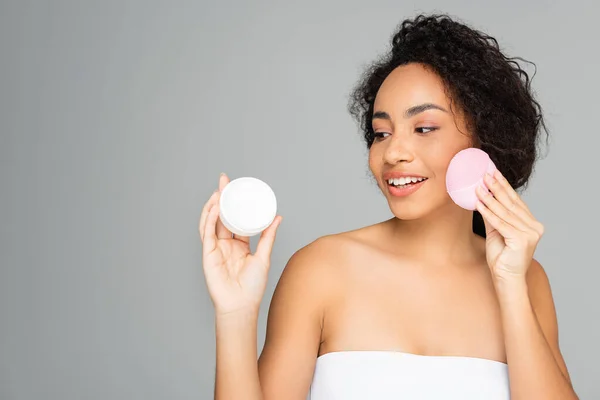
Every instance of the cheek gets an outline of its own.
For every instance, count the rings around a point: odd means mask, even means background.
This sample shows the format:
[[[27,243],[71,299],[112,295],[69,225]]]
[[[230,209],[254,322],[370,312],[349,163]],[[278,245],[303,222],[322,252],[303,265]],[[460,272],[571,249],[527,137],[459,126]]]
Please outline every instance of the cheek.
[[[381,154],[378,153],[378,151],[373,149],[373,146],[369,151],[368,155],[368,159],[369,169],[371,173],[372,177],[376,181],[378,186],[381,188],[382,182],[380,182],[380,178],[382,173],[383,165]]]
[[[369,150],[368,157],[369,169],[370,167],[371,172],[375,174],[381,170],[381,158],[376,149],[372,146]]]
[[[468,139],[461,135],[461,136],[454,139],[456,140],[441,141],[434,147],[430,148],[427,155],[428,163],[437,176],[445,177],[446,171],[451,160],[458,152],[469,147],[471,147]]]
[[[445,173],[450,161],[454,154],[448,151],[448,148],[444,148],[443,146],[437,146],[433,147],[430,147],[419,153],[418,157],[420,162],[425,168],[424,172],[427,171],[431,175],[430,178],[435,178],[436,181],[445,177]]]

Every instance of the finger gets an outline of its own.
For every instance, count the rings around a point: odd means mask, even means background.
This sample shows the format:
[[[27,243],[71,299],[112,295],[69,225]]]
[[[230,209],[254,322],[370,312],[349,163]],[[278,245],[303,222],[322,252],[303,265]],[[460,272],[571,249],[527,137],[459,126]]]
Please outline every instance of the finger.
[[[220,175],[219,182],[219,191],[222,191],[227,184],[229,183],[229,179],[227,175],[225,173],[221,173]]]
[[[216,234],[219,239],[230,239],[234,236],[232,236],[232,232],[227,229],[223,223],[220,218],[217,220],[216,229]]]
[[[217,221],[216,232],[218,239],[223,239],[232,238],[232,232],[228,229],[225,226],[220,219]],[[219,190],[220,194],[228,183],[229,183],[229,179],[225,173],[221,173],[219,179]]]
[[[202,211],[199,223],[199,231],[201,239],[202,241],[204,237],[204,229],[206,221],[206,219],[209,213],[210,209],[213,205],[215,203],[218,192],[219,191],[215,191],[211,196],[207,202],[205,204]]]
[[[216,249],[218,239],[216,235],[216,226],[219,215],[219,206],[217,202],[211,207],[206,220],[204,230],[203,253],[205,255],[209,254]]]
[[[503,220],[495,214],[481,201],[477,201],[476,208],[481,213],[483,218],[488,222],[490,226],[496,230],[505,238],[511,238],[515,237],[516,231],[514,227]]]
[[[486,218],[483,218],[486,235],[486,237],[490,237],[495,233],[499,235],[501,234],[492,226],[491,225]]]
[[[270,226],[262,233],[258,243],[255,255],[263,261],[267,266],[269,263],[270,257],[275,239],[277,229],[280,224],[282,220],[282,216],[277,216]]]
[[[510,184],[507,179],[503,176],[499,170],[495,170],[493,176],[499,183],[502,188],[506,191],[512,200],[522,207],[529,216],[533,218],[533,216],[530,211],[526,204],[519,195]]]
[[[523,200],[518,194],[512,187],[505,177],[501,174],[499,170],[495,170],[494,176],[500,184],[505,190],[512,199],[515,200],[518,206],[517,210],[518,214],[522,220],[526,222],[530,228],[534,230],[538,235],[543,235],[544,231],[544,225],[535,218],[526,204]]]
[[[506,184],[487,173],[484,177],[484,181],[486,185],[500,204],[505,207],[508,212],[513,214],[530,225],[533,223],[534,219],[530,213],[525,207],[523,202],[518,195],[505,179]]]
[[[477,195],[480,201],[490,210],[497,216],[520,231],[524,231],[528,229],[528,227],[526,223],[520,219],[518,215],[509,211],[501,202],[485,189],[479,185],[476,190]]]

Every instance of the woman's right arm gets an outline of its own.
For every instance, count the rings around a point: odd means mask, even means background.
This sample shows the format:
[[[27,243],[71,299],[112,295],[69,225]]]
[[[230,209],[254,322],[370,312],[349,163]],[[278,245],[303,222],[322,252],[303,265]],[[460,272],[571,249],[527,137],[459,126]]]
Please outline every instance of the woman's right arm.
[[[265,290],[270,261],[270,257],[276,230],[281,218],[277,217],[272,225],[262,233],[255,255],[250,253],[248,238],[232,238],[230,233],[218,219],[218,199],[221,191],[228,182],[227,177],[221,176],[219,189],[206,204],[201,216],[199,229],[203,244],[203,266],[209,292],[215,308],[217,349],[217,359],[215,393],[215,400],[233,399],[260,400],[282,399],[305,400],[309,390],[321,337],[322,308],[325,285],[319,266],[313,261],[320,260],[318,246],[311,245],[297,252],[287,264],[275,290],[269,311],[266,340],[260,359],[257,363],[257,331],[258,309]]]
[[[322,338],[323,318],[324,305],[328,303],[327,297],[333,289],[330,284],[331,279],[327,279],[329,268],[323,261],[325,257],[320,240],[300,250],[294,254],[284,269],[274,292],[269,311],[265,343],[259,361],[260,378],[265,399],[270,400],[274,399],[305,400],[310,388]]]
[[[308,247],[297,252],[286,266],[275,290],[269,310],[265,343],[257,364],[257,311],[218,316],[216,320],[217,354],[217,364],[215,400],[231,399],[266,400],[305,400],[310,389],[321,338],[323,283],[317,281],[316,264],[309,264],[311,249]]]

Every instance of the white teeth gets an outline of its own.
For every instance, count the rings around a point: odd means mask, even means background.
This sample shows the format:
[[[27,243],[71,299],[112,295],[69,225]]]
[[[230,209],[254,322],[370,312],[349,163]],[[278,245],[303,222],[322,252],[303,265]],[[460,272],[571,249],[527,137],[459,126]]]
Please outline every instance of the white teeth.
[[[405,184],[420,182],[426,179],[427,178],[413,177],[403,177],[399,178],[394,178],[387,180],[390,185],[398,186],[407,185]]]

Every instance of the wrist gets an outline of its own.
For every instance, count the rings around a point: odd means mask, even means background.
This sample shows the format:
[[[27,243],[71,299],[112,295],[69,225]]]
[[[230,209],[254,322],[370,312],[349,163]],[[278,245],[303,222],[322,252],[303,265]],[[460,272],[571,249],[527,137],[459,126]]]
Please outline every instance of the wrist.
[[[494,284],[498,298],[501,304],[512,303],[528,299],[528,285],[525,276],[512,276],[510,277],[495,277]]]
[[[248,308],[240,309],[233,311],[222,311],[216,310],[215,315],[215,320],[218,325],[234,326],[237,325],[245,325],[257,322],[259,312],[258,308],[250,307]]]
[[[508,289],[521,288],[527,285],[526,274],[499,273],[495,273],[493,276],[494,285],[501,289]]]

